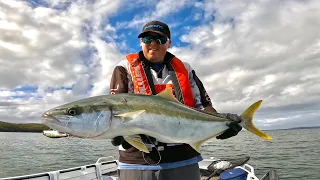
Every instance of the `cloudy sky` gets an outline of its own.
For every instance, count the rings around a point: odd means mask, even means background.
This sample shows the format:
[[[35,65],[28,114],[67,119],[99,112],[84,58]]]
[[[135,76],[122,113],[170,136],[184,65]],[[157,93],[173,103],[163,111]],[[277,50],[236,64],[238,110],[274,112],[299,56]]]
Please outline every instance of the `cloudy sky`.
[[[220,112],[240,113],[254,102],[260,99],[265,100],[255,116],[255,124],[263,129],[287,128],[299,126],[311,126],[320,125],[320,0],[207,0],[202,1],[186,0],[73,0],[32,0],[26,1],[0,0],[0,121],[19,123],[40,122],[40,116],[45,110],[64,103],[95,95],[108,94],[110,77],[114,67],[118,62],[124,59],[126,54],[138,52],[141,48],[137,37],[143,25],[151,20],[160,20],[166,22],[171,29],[173,44],[169,51],[181,59],[191,64],[204,84],[209,93],[215,108]]]

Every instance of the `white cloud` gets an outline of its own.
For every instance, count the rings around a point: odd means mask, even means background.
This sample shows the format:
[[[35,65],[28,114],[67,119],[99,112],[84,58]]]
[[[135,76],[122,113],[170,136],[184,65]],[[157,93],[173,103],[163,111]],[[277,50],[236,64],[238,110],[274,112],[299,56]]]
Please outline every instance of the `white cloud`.
[[[178,0],[180,1],[170,0],[153,1],[148,0],[150,1],[144,1],[143,0],[142,5],[140,5],[136,2],[134,3],[138,11],[139,12],[135,15],[134,15],[133,19],[127,22],[117,23],[117,28],[133,28],[141,30],[142,26],[148,22],[154,20],[162,20],[166,18],[170,19],[174,19],[171,15],[189,5],[194,2],[187,0]],[[145,8],[139,8],[139,6],[148,6]],[[174,26],[174,24],[169,24],[170,28]],[[140,10],[143,9],[143,11]]]
[[[170,14],[178,11],[185,6],[185,4],[189,2],[191,0],[182,0],[178,1],[174,0],[161,0],[163,1],[159,1],[155,8],[154,14],[159,18],[159,17],[166,16]]]
[[[22,96],[26,94],[22,91],[14,92],[5,90],[1,90],[3,91],[0,91],[0,97],[16,96]]]
[[[218,110],[241,113],[245,107],[259,99],[265,99],[262,108],[275,107],[285,107],[294,104],[300,104],[302,108],[304,103],[310,103],[317,104],[320,100],[320,94],[318,90],[320,81],[320,75],[317,67],[320,67],[320,37],[318,33],[320,6],[319,1],[231,1],[208,1],[196,4],[205,11],[203,16],[205,20],[210,20],[211,16],[215,16],[215,21],[210,21],[194,28],[188,33],[181,36],[181,40],[190,44],[192,46],[180,48],[175,47],[170,50],[189,62],[194,68],[203,81],[205,86],[208,90],[214,104]],[[298,119],[295,115],[286,119],[294,118]]]
[[[12,96],[21,96],[18,103],[10,109],[10,114],[4,115],[0,120],[6,120],[15,119],[9,115],[17,114],[18,120],[23,115],[29,119],[37,120],[44,109],[39,110],[37,106],[33,105],[27,108],[26,104],[48,104],[48,106],[55,105],[63,103],[90,95],[91,85],[98,79],[108,78],[108,74],[111,66],[106,67],[103,63],[112,65],[114,59],[110,58],[121,54],[115,50],[114,44],[105,44],[100,46],[93,42],[97,39],[112,37],[114,34],[114,28],[106,23],[110,15],[115,13],[120,4],[115,1],[95,1],[93,4],[88,1],[75,1],[71,3],[66,1],[47,1],[49,7],[38,7],[32,8],[28,2],[14,1],[2,1],[0,4],[1,19],[0,28],[0,52],[2,55],[0,59],[0,76],[5,78],[0,78],[1,101],[17,101],[17,99],[12,99]],[[29,94],[19,91],[10,91],[13,89],[31,85],[39,88],[33,94]],[[104,93],[108,85],[108,80],[96,93]],[[109,54],[103,55],[103,62],[97,61],[96,57],[102,54]],[[106,68],[101,75],[96,69]],[[37,118],[31,114],[32,111],[38,113]],[[94,51],[96,56],[92,56]],[[93,87],[95,92],[97,87]],[[23,103],[23,107],[18,105]],[[31,99],[35,97],[39,99]]]
[[[93,40],[94,45],[99,52],[99,54],[97,54],[95,59],[96,61],[99,65],[97,76],[95,78],[93,82],[94,87],[92,91],[91,95],[97,95],[106,94],[107,87],[109,87],[109,80],[111,79],[111,75],[114,67],[119,61],[125,58],[124,55],[119,54],[117,51],[117,47],[115,43],[107,43],[98,38],[94,37]]]

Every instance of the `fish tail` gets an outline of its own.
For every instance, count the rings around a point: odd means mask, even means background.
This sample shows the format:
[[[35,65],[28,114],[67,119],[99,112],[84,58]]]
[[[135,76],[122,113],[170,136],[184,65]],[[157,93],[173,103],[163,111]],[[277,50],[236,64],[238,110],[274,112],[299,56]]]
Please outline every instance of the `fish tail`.
[[[253,118],[254,114],[261,104],[262,102],[262,100],[259,100],[253,104],[243,112],[240,116],[242,120],[241,125],[247,130],[262,138],[269,140],[272,140],[272,137],[271,137],[267,134],[258,129],[253,123]]]

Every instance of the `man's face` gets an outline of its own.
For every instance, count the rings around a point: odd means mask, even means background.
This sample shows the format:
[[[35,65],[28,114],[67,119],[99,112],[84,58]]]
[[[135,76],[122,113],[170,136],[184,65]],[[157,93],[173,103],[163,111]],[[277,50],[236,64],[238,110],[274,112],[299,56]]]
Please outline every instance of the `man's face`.
[[[147,37],[151,39],[148,40],[152,39],[150,43],[150,41],[145,43],[146,42],[143,42],[142,38],[140,38],[140,42],[142,49],[144,55],[146,59],[153,63],[160,63],[163,61],[168,48],[169,48],[171,44],[171,40],[169,38],[166,43],[162,44],[158,44],[159,42],[157,39],[158,43],[153,39],[152,38],[153,37],[155,37],[161,38],[161,36],[159,34],[151,32],[150,32],[144,37]],[[156,39],[158,38],[154,38]]]

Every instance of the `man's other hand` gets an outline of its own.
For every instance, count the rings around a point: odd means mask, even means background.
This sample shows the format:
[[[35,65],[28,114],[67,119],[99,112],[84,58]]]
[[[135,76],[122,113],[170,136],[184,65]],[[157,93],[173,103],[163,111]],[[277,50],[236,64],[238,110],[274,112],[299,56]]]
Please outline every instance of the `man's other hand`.
[[[229,128],[224,132],[220,135],[215,138],[217,139],[226,139],[235,136],[242,130],[242,126],[238,125],[240,124],[237,124],[241,122],[241,118],[238,115],[234,114],[227,113],[225,114],[219,114],[226,118],[231,120],[231,122],[228,122],[227,125]]]

